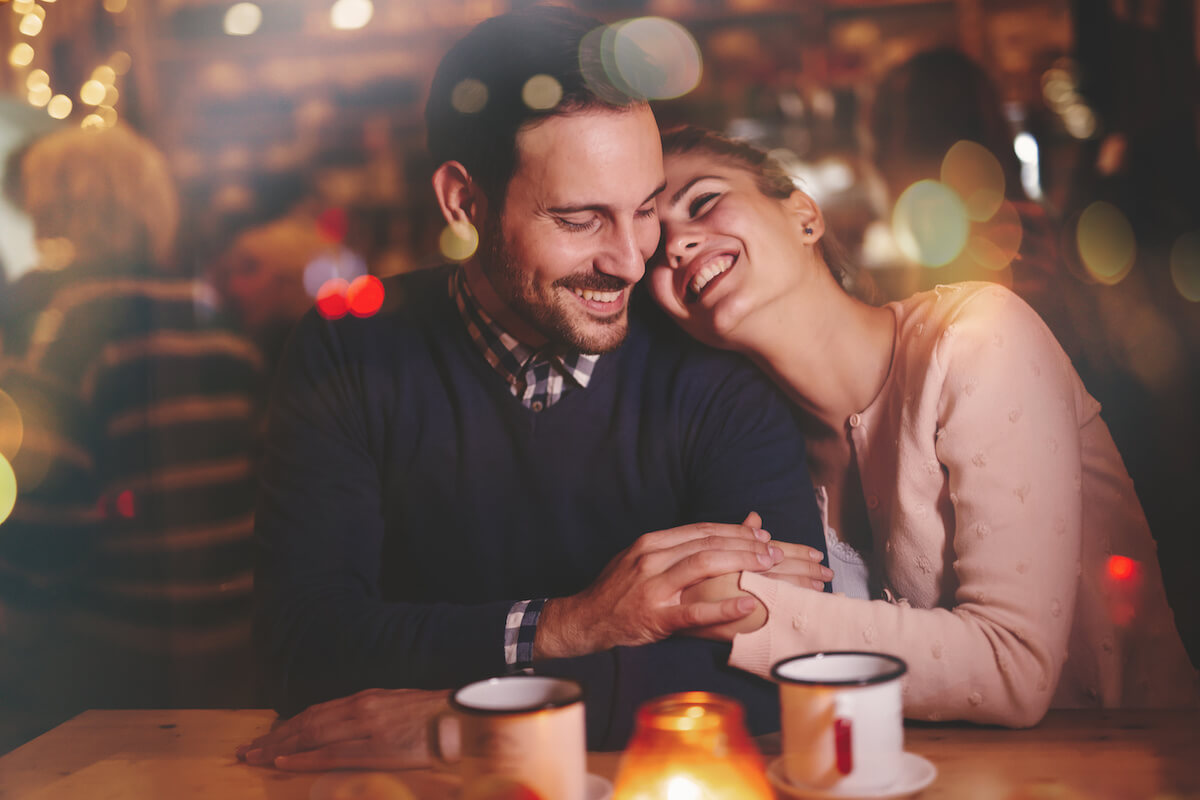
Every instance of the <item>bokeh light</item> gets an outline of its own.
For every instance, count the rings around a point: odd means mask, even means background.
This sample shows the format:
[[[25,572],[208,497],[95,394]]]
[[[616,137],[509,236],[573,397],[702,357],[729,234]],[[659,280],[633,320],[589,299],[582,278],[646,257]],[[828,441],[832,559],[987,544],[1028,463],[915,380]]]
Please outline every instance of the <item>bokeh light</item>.
[[[308,263],[303,274],[303,285],[310,297],[317,297],[324,286],[331,280],[339,279],[348,283],[367,273],[366,263],[360,256],[344,247],[339,247],[319,255]]]
[[[1096,201],[1087,207],[1079,218],[1076,231],[1076,245],[1082,262],[1090,274],[1101,283],[1114,285],[1122,280],[1132,268],[1136,255],[1136,243],[1132,227],[1124,214],[1117,207],[1102,201]]]
[[[468,78],[459,82],[453,89],[451,95],[451,105],[459,112],[465,114],[474,114],[479,112],[485,107],[488,100],[488,90],[485,84],[477,79]]]
[[[105,94],[100,104],[109,107],[115,107],[115,106],[119,99],[119,93],[115,86],[110,85],[105,88]]]
[[[18,406],[11,396],[0,389],[0,455],[10,460],[14,459],[19,451],[22,443],[24,433],[23,420]]]
[[[99,82],[105,87],[113,85],[116,79],[117,71],[113,66],[106,64],[97,67],[92,71],[91,79]]]
[[[987,221],[973,224],[965,249],[966,253],[976,264],[992,271],[1002,270],[1015,259],[1020,249],[1024,231],[1020,216],[1016,208],[1011,202],[1005,201]]]
[[[1136,564],[1133,560],[1125,556],[1118,555],[1114,555],[1109,557],[1107,564],[1107,569],[1109,576],[1116,580],[1130,580],[1135,574]]]
[[[897,245],[907,258],[924,266],[933,267],[943,266],[957,257],[966,245],[970,225],[964,204],[954,191],[938,181],[922,180],[907,188],[897,200],[892,217],[892,230]]]
[[[114,505],[117,514],[126,519],[133,519],[136,515],[136,504],[134,492],[127,489],[120,492],[115,498]]]
[[[347,294],[350,284],[342,278],[334,278],[325,282],[317,292],[316,301],[316,306],[320,314],[327,319],[338,319],[346,315],[349,309]]]
[[[1069,134],[1078,139],[1089,139],[1095,134],[1097,127],[1097,121],[1094,113],[1091,108],[1082,103],[1075,103],[1064,110],[1062,114],[1063,123]]]
[[[532,77],[525,82],[522,91],[523,102],[530,108],[536,110],[546,110],[554,108],[560,101],[563,93],[560,82],[551,75],[539,74]]]
[[[478,232],[474,226],[467,223],[463,231],[456,230],[455,226],[448,225],[444,228],[439,237],[439,249],[441,254],[447,261],[458,262],[465,261],[473,256],[477,249],[479,242]]]
[[[131,67],[132,63],[132,59],[129,53],[123,50],[114,52],[110,58],[107,66],[117,74],[121,75],[126,74]],[[94,73],[93,76],[99,78]],[[111,80],[107,82],[111,83]]]
[[[1169,258],[1171,277],[1178,292],[1186,299],[1192,302],[1200,302],[1200,231],[1194,231],[1180,236],[1172,247]]]
[[[106,106],[100,106],[96,108],[94,113],[102,119],[106,127],[113,127],[117,122],[118,116],[114,108]]]
[[[973,141],[961,140],[953,145],[947,152],[942,162],[940,176],[943,183],[955,191],[963,201],[969,219],[980,222],[989,220],[998,211],[1005,197],[1005,177],[999,161],[988,149]]]
[[[337,0],[330,9],[330,18],[332,27],[338,30],[354,30],[364,28],[370,21],[374,12],[374,7],[371,0]]]
[[[17,485],[16,476],[8,459],[0,454],[0,525],[8,518],[14,508],[17,495]]]
[[[262,11],[256,4],[249,2],[241,2],[235,4],[228,9],[224,17],[223,26],[225,33],[231,36],[248,36],[257,31],[262,21]]]
[[[93,106],[99,105],[104,101],[106,94],[106,88],[104,84],[97,80],[93,79],[85,82],[81,88],[80,93],[80,98],[83,103]]]
[[[52,91],[48,85],[39,85],[29,89],[27,96],[28,103],[36,107],[44,107],[49,103],[53,95]]]
[[[23,15],[30,13],[38,4],[32,0],[13,0],[11,7],[14,14]]]
[[[105,128],[106,126],[103,118],[97,114],[93,113],[87,115],[82,119],[80,124],[81,128],[91,130],[96,130]]]
[[[601,45],[602,62],[611,82],[634,97],[653,99],[670,99],[689,93],[699,82],[702,71],[702,60],[699,46],[693,36],[679,23],[660,17],[639,17],[612,25],[602,34]]]
[[[25,15],[21,20],[18,29],[21,34],[32,37],[37,36],[41,31],[43,27],[43,18],[31,13]]]
[[[13,66],[23,67],[31,64],[35,56],[35,52],[32,46],[24,42],[20,42],[11,49],[9,56],[9,63]]]
[[[105,10],[111,13],[116,14],[123,12],[127,6],[127,0],[104,0],[103,6]]]
[[[59,94],[53,96],[47,105],[47,112],[53,119],[65,119],[70,115],[73,105],[71,99],[67,96],[63,94]]]
[[[31,90],[38,87],[49,87],[50,83],[50,79],[48,73],[42,69],[34,69],[26,76],[26,87]]]
[[[371,316],[378,312],[382,306],[385,295],[385,290],[381,280],[373,275],[363,275],[351,282],[346,292],[347,305],[351,314],[357,317],[363,318]]]

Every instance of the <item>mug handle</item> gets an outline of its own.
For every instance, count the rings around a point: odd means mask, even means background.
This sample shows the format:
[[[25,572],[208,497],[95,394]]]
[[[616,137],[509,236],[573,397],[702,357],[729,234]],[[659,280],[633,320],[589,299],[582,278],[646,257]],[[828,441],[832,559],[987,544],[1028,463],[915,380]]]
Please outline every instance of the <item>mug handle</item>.
[[[852,743],[853,731],[851,718],[853,706],[852,701],[843,693],[835,698],[833,731],[835,740],[836,767],[839,773],[844,776],[850,774],[854,767]]]
[[[448,709],[440,711],[430,718],[426,728],[427,746],[435,767],[446,769],[452,769],[457,762],[446,758],[442,741],[442,722],[451,721],[456,725],[460,725],[457,715]],[[461,738],[461,726],[460,728],[460,740]]]

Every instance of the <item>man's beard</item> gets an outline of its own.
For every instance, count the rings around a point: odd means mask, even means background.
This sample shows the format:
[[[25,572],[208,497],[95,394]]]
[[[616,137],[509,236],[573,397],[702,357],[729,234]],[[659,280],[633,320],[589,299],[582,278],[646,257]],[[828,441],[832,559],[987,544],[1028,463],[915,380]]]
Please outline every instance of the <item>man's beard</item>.
[[[625,289],[629,284],[619,278],[594,272],[564,276],[548,286],[535,285],[527,272],[520,267],[507,245],[498,224],[485,224],[480,236],[479,261],[482,270],[499,296],[512,310],[553,344],[570,351],[591,354],[608,353],[619,347],[628,332],[628,305],[618,314],[606,320],[590,319],[591,326],[582,325],[573,320],[568,308],[558,301],[556,288],[602,291],[617,291]],[[578,312],[581,316],[586,313],[581,307]]]

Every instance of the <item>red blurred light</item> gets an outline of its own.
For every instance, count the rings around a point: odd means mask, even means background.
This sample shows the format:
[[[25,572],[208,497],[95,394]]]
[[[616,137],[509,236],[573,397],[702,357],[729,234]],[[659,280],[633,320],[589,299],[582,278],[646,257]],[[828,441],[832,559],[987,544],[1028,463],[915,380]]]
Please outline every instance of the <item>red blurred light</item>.
[[[317,231],[322,237],[333,243],[340,243],[344,241],[348,228],[348,222],[346,212],[340,207],[331,207],[320,214],[316,221]]]
[[[1136,570],[1136,562],[1125,556],[1114,555],[1109,557],[1107,564],[1107,570],[1110,577],[1115,580],[1124,581],[1131,579],[1134,575]]]
[[[136,511],[134,493],[130,490],[124,490],[118,494],[115,503],[116,509],[119,515],[127,519],[132,519],[135,515]]]
[[[357,317],[368,317],[374,315],[381,308],[385,295],[385,291],[381,281],[378,277],[371,275],[364,275],[358,277],[350,284],[346,294],[350,313]]]
[[[349,303],[347,297],[349,286],[345,280],[340,278],[333,278],[325,282],[318,291],[316,299],[316,305],[319,313],[327,319],[337,319],[343,317],[349,309]]]

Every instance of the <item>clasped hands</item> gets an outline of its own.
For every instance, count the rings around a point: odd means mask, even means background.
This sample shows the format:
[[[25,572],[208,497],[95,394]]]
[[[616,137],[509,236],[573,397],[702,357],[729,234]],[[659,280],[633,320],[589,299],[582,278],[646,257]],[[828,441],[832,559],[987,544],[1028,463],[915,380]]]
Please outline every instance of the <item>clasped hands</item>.
[[[577,656],[621,646],[648,644],[678,633],[728,640],[733,634],[761,627],[767,614],[759,600],[737,588],[738,575],[743,571],[759,572],[820,591],[833,573],[820,563],[821,553],[806,546],[771,540],[758,514],[752,511],[741,525],[698,523],[646,534],[612,560],[590,587],[575,595],[547,600],[539,619],[534,648],[534,660]],[[342,768],[399,769],[428,766],[427,722],[446,705],[448,690],[369,689],[350,696],[314,705],[237,750],[237,756],[249,763],[296,771],[320,771]]]

